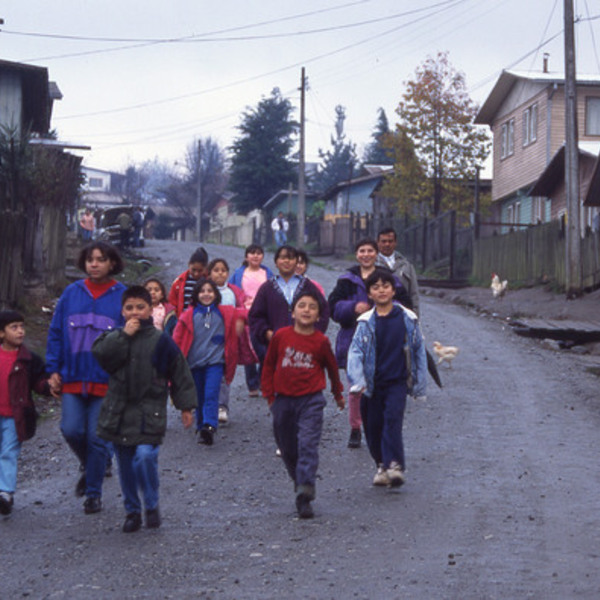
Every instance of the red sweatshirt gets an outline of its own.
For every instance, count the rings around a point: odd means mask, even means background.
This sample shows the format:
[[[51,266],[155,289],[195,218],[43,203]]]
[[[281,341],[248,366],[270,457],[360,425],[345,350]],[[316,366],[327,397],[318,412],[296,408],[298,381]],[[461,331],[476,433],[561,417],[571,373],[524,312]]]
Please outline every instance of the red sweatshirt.
[[[309,335],[303,335],[295,332],[293,326],[287,326],[277,331],[269,343],[267,354],[263,365],[261,381],[261,387],[263,395],[272,405],[276,394],[291,396],[301,396],[319,392],[326,388],[325,373],[326,368],[330,379],[332,392],[336,401],[341,401],[343,387],[339,377],[337,364],[328,339],[324,334],[317,330]]]

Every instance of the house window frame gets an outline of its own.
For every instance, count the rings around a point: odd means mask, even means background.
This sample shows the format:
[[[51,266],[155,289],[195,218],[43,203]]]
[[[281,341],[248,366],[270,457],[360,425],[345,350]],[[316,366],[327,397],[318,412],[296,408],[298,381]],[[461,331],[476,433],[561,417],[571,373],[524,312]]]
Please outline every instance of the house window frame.
[[[100,177],[96,177],[92,176],[88,178],[88,187],[91,188],[103,188],[104,186],[104,180]]]
[[[585,101],[585,135],[592,137],[600,137],[600,96],[586,96]],[[590,112],[590,103],[593,102],[597,105],[596,110],[598,111],[598,115],[595,121],[597,124],[597,132],[590,132],[589,129],[591,125]]]
[[[537,140],[538,114],[538,106],[536,102],[525,109],[523,113],[523,146],[525,147],[530,145]]]
[[[502,124],[501,129],[501,159],[508,158],[514,154],[514,125],[515,121],[513,117]]]

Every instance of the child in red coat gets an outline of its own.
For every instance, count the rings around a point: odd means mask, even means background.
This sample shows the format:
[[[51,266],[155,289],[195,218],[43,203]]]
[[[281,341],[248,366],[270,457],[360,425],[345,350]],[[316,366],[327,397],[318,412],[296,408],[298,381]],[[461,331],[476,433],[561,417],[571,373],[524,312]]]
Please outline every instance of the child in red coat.
[[[206,269],[208,261],[208,255],[206,251],[203,247],[199,247],[191,256],[189,260],[188,269],[177,277],[171,286],[167,300],[171,304],[175,307],[177,318],[190,305],[193,289],[198,280],[205,277],[207,273]]]
[[[322,431],[325,400],[322,391],[325,387],[325,370],[327,370],[335,400],[340,409],[344,409],[343,387],[340,380],[336,362],[328,338],[315,328],[320,315],[318,292],[312,293],[307,292],[299,295],[294,301],[292,307],[293,326],[283,327],[276,332],[271,340],[263,366],[261,385],[263,394],[268,400],[273,417],[274,435],[288,473],[295,485],[297,511],[300,518],[312,518],[314,513],[310,503],[315,497],[315,486],[318,463],[318,449]]]

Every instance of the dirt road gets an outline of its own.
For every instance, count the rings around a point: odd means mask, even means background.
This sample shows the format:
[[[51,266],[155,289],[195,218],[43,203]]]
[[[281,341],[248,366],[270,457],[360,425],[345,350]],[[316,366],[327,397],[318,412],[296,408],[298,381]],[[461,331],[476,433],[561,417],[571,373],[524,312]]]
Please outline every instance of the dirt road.
[[[596,378],[585,372],[578,356],[542,350],[537,341],[517,337],[499,320],[485,318],[434,297],[424,297],[422,315],[428,346],[434,339],[461,347],[452,369],[442,368],[443,390],[436,388],[430,379],[427,402],[410,402],[405,422],[408,481],[398,492],[370,486],[374,469],[366,449],[347,450],[347,413],[338,413],[332,401],[327,407],[314,521],[300,521],[295,517],[292,487],[276,454],[265,401],[247,397],[240,369],[232,387],[231,424],[219,430],[214,447],[198,446],[192,432],[182,430],[174,411],[160,458],[163,527],[126,536],[120,530],[124,516],[117,478],[106,480],[103,512],[87,517],[72,492],[77,478],[76,464],[59,434],[57,417],[43,423],[36,438],[24,446],[15,513],[0,523],[0,546],[2,557],[1,598],[245,598],[404,598],[598,598],[600,587],[598,542],[600,478],[596,469],[600,411]],[[168,263],[165,282],[183,270],[194,245],[151,242],[145,252]],[[312,265],[308,273],[330,291],[339,273]],[[210,256],[224,255],[233,266],[241,263],[241,250],[207,245]]]

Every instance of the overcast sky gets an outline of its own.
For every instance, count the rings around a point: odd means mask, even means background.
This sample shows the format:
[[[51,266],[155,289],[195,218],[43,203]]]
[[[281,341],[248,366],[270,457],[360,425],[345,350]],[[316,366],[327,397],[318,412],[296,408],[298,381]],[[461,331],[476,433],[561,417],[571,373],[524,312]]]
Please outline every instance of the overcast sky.
[[[309,84],[306,107],[307,160],[318,160],[318,148],[328,149],[334,126],[336,104],[346,106],[346,134],[362,153],[376,122],[378,106],[384,108],[393,126],[396,107],[404,90],[404,84],[427,57],[447,50],[453,67],[465,73],[470,96],[481,105],[503,69],[540,70],[544,51],[550,53],[550,71],[563,71],[563,0],[304,0],[300,3],[283,0],[170,0],[106,0],[91,3],[78,0],[19,0],[4,4],[0,46],[2,59],[48,67],[50,79],[56,81],[64,96],[55,105],[52,124],[62,140],[93,146],[91,152],[83,153],[85,165],[122,172],[128,164],[156,158],[171,164],[182,161],[188,145],[199,137],[213,136],[225,147],[235,138],[242,111],[277,87],[299,108],[300,69],[305,66]],[[600,73],[600,1],[575,0],[578,73]]]

